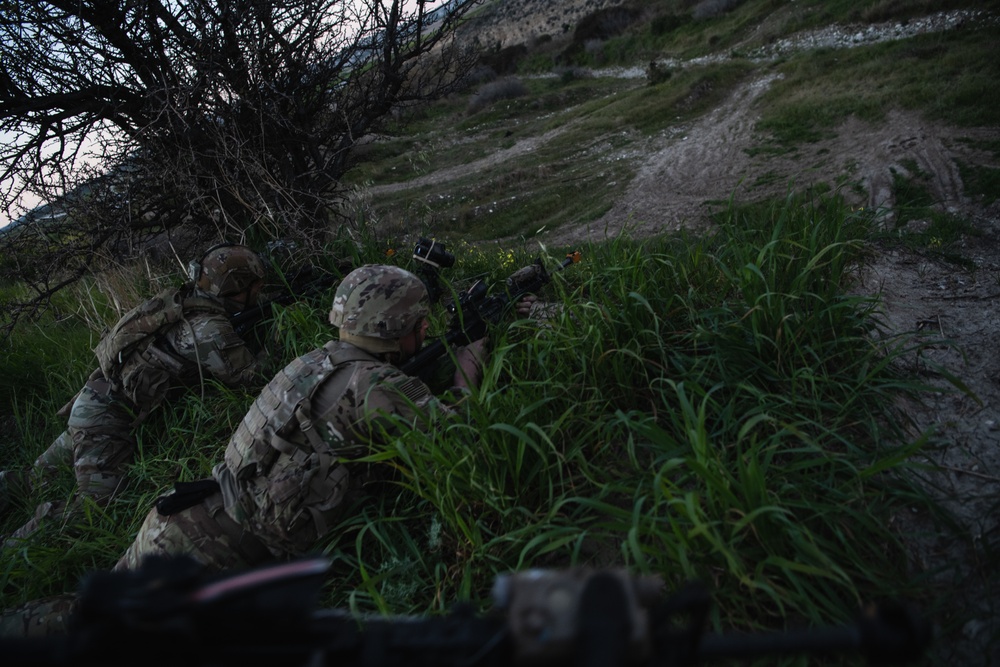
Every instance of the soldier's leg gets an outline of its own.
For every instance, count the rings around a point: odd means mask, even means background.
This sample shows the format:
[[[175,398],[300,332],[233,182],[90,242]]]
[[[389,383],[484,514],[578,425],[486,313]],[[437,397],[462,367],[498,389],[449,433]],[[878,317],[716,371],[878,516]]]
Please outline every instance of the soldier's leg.
[[[8,503],[17,497],[24,498],[38,488],[42,487],[61,470],[72,467],[73,459],[73,447],[71,434],[67,429],[35,461],[32,471],[6,471],[0,474],[3,478],[0,482],[0,506],[4,506],[4,496],[9,494]],[[36,508],[32,518],[5,539],[4,547],[9,548],[36,531],[41,522],[51,517],[61,517],[67,504],[63,501],[43,503]]]
[[[168,516],[161,515],[155,508],[148,514],[133,543],[115,566],[114,570],[133,570],[138,568],[146,557],[152,555],[189,555],[211,570],[244,568],[258,563],[243,553],[239,535],[219,522],[219,512],[223,513],[221,495],[217,493],[203,502]]]
[[[35,475],[41,478],[49,474],[55,474],[60,470],[72,467],[73,461],[73,440],[69,430],[65,430],[35,461],[34,465]]]
[[[34,484],[36,488],[45,485],[47,479],[59,468],[71,463],[77,480],[78,496],[71,500],[60,499],[39,504],[31,519],[6,538],[4,548],[10,548],[36,532],[43,522],[64,519],[80,502],[80,495],[91,497],[100,504],[109,500],[119,486],[125,465],[131,461],[134,451],[134,440],[131,434],[132,417],[129,412],[104,391],[95,390],[89,381],[75,401],[69,417],[67,430],[36,461]]]
[[[88,382],[74,406],[68,421],[68,431],[72,439],[72,463],[80,493],[101,502],[107,501],[118,488],[126,465],[131,462],[134,455],[135,441],[132,432],[133,417],[129,411],[106,392],[92,389],[93,382]]]
[[[72,467],[73,450],[72,439],[68,431],[64,431],[35,461],[32,470],[16,470],[0,471],[0,516],[4,515],[11,508],[18,498],[25,498],[33,492],[36,484],[43,483],[46,478],[56,474],[59,470]]]
[[[33,515],[34,516],[4,539],[3,548],[7,549],[16,548],[20,542],[35,533],[43,522],[60,519],[66,515],[68,503],[64,501],[48,501],[37,506]]]
[[[69,621],[76,605],[76,595],[66,594],[49,598],[33,601],[19,607],[5,610],[0,615],[0,637],[9,638],[36,638],[54,635],[65,635],[68,631]]]

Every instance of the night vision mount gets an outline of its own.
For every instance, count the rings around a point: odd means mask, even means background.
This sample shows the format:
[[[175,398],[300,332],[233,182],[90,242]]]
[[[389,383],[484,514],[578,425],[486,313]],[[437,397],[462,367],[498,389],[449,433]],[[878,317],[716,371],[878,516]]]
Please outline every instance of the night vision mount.
[[[427,288],[431,303],[436,303],[446,289],[442,286],[439,270],[450,268],[455,264],[456,258],[452,253],[448,252],[445,244],[432,239],[420,237],[415,245],[412,257],[417,263],[417,272]]]

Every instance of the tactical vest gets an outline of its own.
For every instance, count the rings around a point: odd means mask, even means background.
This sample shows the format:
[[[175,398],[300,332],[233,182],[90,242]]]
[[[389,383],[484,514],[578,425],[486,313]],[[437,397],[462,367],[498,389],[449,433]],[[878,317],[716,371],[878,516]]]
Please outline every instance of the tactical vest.
[[[312,419],[312,398],[327,378],[353,362],[378,360],[354,346],[332,341],[323,347],[298,358],[277,374],[262,391],[231,438],[223,462],[214,471],[226,497],[226,506],[233,518],[251,530],[276,555],[304,554],[318,538],[327,532],[340,511],[347,490],[348,470],[338,460],[347,451],[336,447],[336,439],[343,441],[343,434],[334,432],[322,437]],[[312,519],[312,530],[307,530],[308,519]]]
[[[116,390],[132,402],[140,411],[142,416],[163,399],[173,379],[190,371],[194,364],[155,346],[157,336],[167,328],[183,320],[187,314],[198,312],[225,314],[225,308],[218,301],[191,294],[190,287],[180,288],[168,288],[126,313],[96,347],[95,352],[101,370]]]

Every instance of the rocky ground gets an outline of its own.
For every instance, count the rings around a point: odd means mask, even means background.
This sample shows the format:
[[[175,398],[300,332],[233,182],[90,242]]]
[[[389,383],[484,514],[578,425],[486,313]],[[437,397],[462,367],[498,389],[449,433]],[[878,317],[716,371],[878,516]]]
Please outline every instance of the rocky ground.
[[[939,530],[930,519],[915,512],[895,518],[913,550],[914,576],[929,576],[954,586],[956,605],[972,614],[960,634],[938,644],[939,660],[947,664],[1000,664],[999,568],[992,563],[1000,549],[1000,286],[1000,201],[987,207],[965,194],[958,162],[999,168],[995,154],[975,148],[980,142],[1000,140],[1000,128],[961,129],[927,121],[914,113],[895,111],[879,126],[848,118],[831,138],[804,148],[793,156],[750,155],[744,150],[753,144],[756,119],[751,102],[775,81],[769,74],[735,90],[726,102],[697,121],[673,129],[628,152],[604,158],[633,160],[637,173],[604,218],[585,226],[552,230],[539,240],[550,246],[570,245],[586,239],[599,240],[627,229],[638,237],[679,229],[702,230],[708,225],[706,202],[744,194],[761,174],[772,174],[773,195],[782,195],[791,181],[802,186],[851,166],[866,195],[856,205],[892,210],[892,174],[918,170],[931,176],[931,189],[941,208],[971,221],[978,234],[967,236],[960,253],[976,265],[974,272],[897,247],[878,253],[860,277],[859,289],[881,297],[885,336],[917,331],[929,344],[913,353],[910,370],[941,391],[923,402],[903,405],[913,434],[930,433],[922,475],[926,488],[952,511],[969,539],[959,540]],[[768,59],[794,48],[839,48],[910,36],[919,32],[954,29],[972,21],[997,21],[997,17],[977,11],[939,13],[921,20],[865,26],[833,26],[776,40],[747,53],[753,58]],[[526,139],[510,149],[468,165],[375,190],[398,190],[446,180],[527,152],[552,138],[548,135]],[[644,68],[616,70],[618,76],[644,76]],[[540,28],[508,29],[513,36]],[[754,197],[766,194],[758,183],[753,188]],[[694,64],[670,61],[672,67]],[[926,220],[908,223],[918,229]]]

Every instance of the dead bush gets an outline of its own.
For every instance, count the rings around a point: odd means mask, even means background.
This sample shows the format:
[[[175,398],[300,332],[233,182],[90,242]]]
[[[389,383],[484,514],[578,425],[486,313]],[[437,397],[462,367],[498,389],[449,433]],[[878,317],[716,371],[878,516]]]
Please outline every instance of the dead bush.
[[[692,15],[694,19],[699,20],[711,18],[721,15],[735,8],[741,4],[743,0],[704,0],[696,5],[692,11]]]
[[[490,106],[500,100],[513,99],[526,95],[528,91],[523,82],[518,77],[507,77],[486,84],[471,96],[467,110],[470,115]]]
[[[498,76],[497,72],[490,66],[480,65],[473,69],[465,75],[456,87],[456,92],[465,92],[482,85],[496,80]]]

